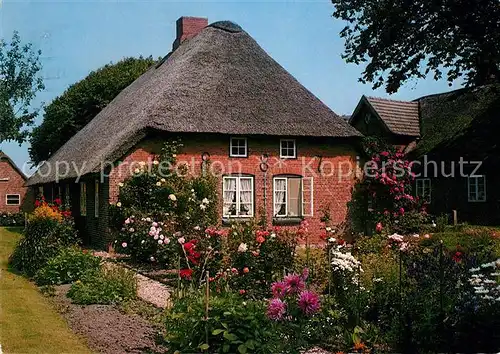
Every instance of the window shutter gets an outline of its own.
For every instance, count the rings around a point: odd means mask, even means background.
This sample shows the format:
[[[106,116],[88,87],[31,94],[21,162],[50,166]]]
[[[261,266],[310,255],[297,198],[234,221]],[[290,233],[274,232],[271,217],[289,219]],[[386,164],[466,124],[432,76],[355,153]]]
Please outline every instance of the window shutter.
[[[305,177],[303,178],[302,179],[302,212],[303,216],[312,217],[313,215],[314,206],[313,202],[314,198],[313,193],[313,177]]]

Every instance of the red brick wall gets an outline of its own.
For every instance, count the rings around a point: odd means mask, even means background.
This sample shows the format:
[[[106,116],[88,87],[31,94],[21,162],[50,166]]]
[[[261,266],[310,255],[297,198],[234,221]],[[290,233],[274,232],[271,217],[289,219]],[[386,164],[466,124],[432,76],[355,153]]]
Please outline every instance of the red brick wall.
[[[27,203],[26,196],[27,192],[27,188],[23,186],[25,182],[24,178],[17,172],[15,168],[11,165],[9,161],[5,159],[0,159],[0,212],[8,212],[15,213],[21,211]],[[21,205],[6,205],[6,194],[20,194],[20,199]],[[8,178],[8,181],[4,181],[5,178]]]
[[[281,174],[289,174],[300,175],[304,177],[313,177],[314,189],[314,212],[312,217],[307,217],[310,231],[318,238],[320,231],[320,219],[323,214],[321,210],[327,207],[330,212],[332,223],[337,224],[345,221],[347,210],[347,203],[350,199],[356,176],[356,158],[357,154],[353,146],[346,143],[316,139],[296,139],[297,149],[297,159],[279,160],[279,150],[280,138],[269,137],[261,138],[248,137],[247,141],[248,149],[248,158],[229,158],[229,137],[191,135],[182,139],[184,145],[177,159],[177,164],[187,164],[190,170],[196,174],[200,174],[203,152],[210,153],[211,168],[219,173],[227,174],[228,172],[254,175],[255,207],[255,216],[259,218],[259,211],[265,207],[267,219],[271,224],[273,212],[273,176]],[[133,164],[142,161],[146,162],[151,159],[161,150],[161,140],[155,139],[148,139],[141,143],[122,159],[122,163],[119,167],[115,167],[110,174],[110,203],[116,203],[118,199],[118,184],[126,179]],[[269,166],[267,174],[261,171],[260,162],[263,154],[267,154]],[[318,156],[322,156],[322,174],[317,171],[320,160]],[[222,200],[219,200],[219,212],[222,220]],[[264,206],[264,185],[267,189],[267,199]],[[222,196],[222,178],[220,178],[219,193]],[[339,168],[343,171],[344,177],[339,176]]]

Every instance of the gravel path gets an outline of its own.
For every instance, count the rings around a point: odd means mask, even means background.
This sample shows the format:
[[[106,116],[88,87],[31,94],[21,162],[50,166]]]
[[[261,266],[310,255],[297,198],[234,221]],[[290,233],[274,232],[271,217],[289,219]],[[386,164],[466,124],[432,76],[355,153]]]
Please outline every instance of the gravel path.
[[[156,306],[162,308],[169,306],[170,302],[170,292],[169,288],[165,285],[159,282],[152,279],[146,277],[138,273],[136,276],[138,284],[138,297],[143,300]]]
[[[69,285],[56,286],[56,293],[52,300],[60,313],[64,316],[72,330],[85,338],[90,349],[96,352],[105,354],[124,353],[137,353],[152,352],[159,353],[166,352],[165,348],[156,345],[155,340],[156,331],[151,324],[142,318],[136,315],[125,315],[112,305],[95,305],[83,306],[72,304],[70,300],[65,296],[69,289]]]

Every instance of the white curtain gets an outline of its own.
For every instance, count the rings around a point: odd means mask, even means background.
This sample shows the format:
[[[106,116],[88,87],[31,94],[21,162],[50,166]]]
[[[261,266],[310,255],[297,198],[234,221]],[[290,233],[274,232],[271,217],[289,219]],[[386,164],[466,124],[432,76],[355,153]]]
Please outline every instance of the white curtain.
[[[275,212],[274,210],[275,215],[282,215],[286,214],[286,210],[284,210],[284,208],[286,204],[286,183],[287,183],[286,179],[275,179],[274,183],[275,203]]]
[[[245,215],[249,215],[252,208],[252,180],[248,178],[241,178],[240,181],[240,212],[241,212]]]
[[[224,211],[224,215],[234,214],[233,210],[235,209],[236,195],[236,179],[234,178],[225,178],[223,184],[224,182],[223,189]]]

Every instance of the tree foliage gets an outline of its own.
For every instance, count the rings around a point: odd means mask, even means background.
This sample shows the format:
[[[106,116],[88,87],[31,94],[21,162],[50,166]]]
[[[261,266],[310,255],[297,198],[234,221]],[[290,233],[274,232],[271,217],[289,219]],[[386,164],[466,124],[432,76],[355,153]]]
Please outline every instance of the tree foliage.
[[[110,102],[125,88],[156,62],[151,57],[126,58],[114,64],[108,64],[101,68],[92,72],[84,79],[70,86],[63,94],[56,98],[46,107],[42,124],[34,129],[30,141],[32,146],[29,150],[32,161],[38,163],[47,159],[58,149],[89,122]]]
[[[412,78],[422,78],[432,72],[435,80],[439,79],[445,74],[450,84],[457,79],[463,79],[467,85],[482,85],[500,81],[500,2],[495,0],[331,0],[335,7],[334,17],[348,22],[347,26],[339,33],[345,40],[345,52],[342,57],[348,62],[357,64],[368,62],[362,76],[360,82],[372,82],[374,89],[384,85],[388,93],[392,93],[397,91],[402,84]]]
[[[31,108],[30,105],[37,92],[44,89],[42,78],[38,75],[41,69],[41,64],[39,58],[41,51],[34,51],[31,44],[22,44],[21,39],[18,33],[14,32],[10,44],[0,38],[0,142],[12,140],[21,143],[27,139],[28,132],[25,128],[33,124],[34,119],[39,111]]]

